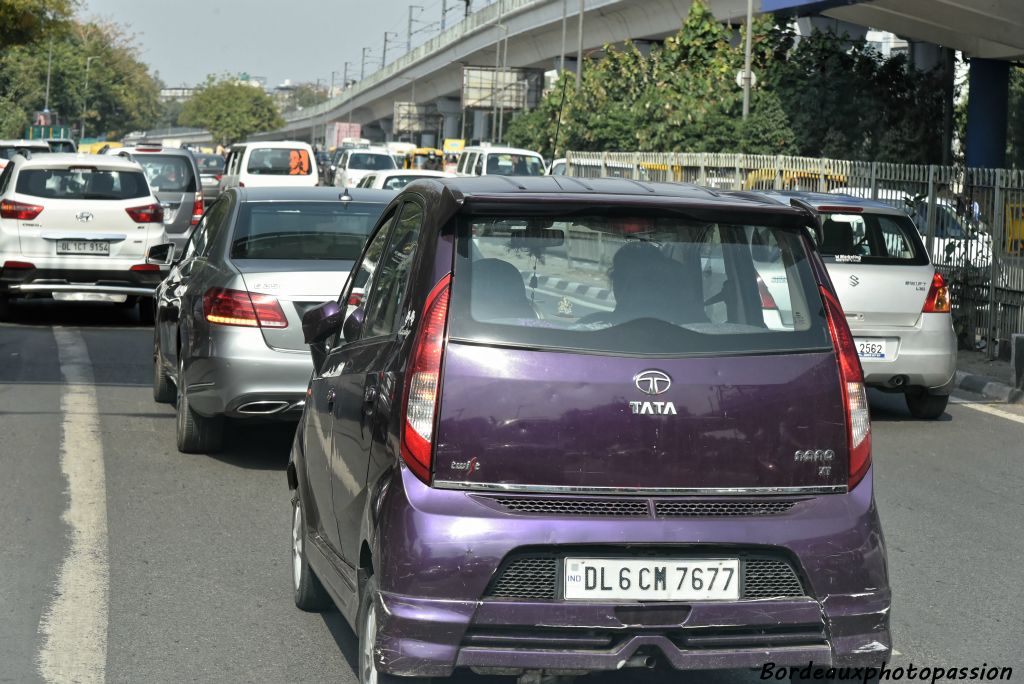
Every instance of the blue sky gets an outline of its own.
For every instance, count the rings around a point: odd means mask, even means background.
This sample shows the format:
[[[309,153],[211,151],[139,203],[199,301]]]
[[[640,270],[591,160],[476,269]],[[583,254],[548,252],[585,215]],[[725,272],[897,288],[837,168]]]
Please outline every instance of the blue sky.
[[[400,33],[389,51],[389,59],[404,52],[409,4],[417,4],[425,8],[414,16],[430,23],[439,21],[443,0],[290,0],[281,3],[262,0],[82,0],[81,16],[112,21],[135,37],[143,59],[170,86],[202,82],[207,74],[227,72],[264,76],[271,87],[289,78],[294,82],[329,80],[334,70],[340,84],[345,61],[351,62],[350,77],[358,77],[363,46],[373,49],[367,65],[367,75],[380,64],[384,30]],[[459,21],[464,10],[462,0],[449,0],[449,23]],[[436,27],[414,36],[414,45],[436,33]],[[474,7],[489,4],[490,0],[475,0]]]

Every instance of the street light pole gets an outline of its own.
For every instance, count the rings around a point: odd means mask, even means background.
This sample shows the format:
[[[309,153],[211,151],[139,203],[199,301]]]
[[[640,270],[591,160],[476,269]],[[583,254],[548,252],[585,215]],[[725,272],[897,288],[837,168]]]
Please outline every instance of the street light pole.
[[[567,14],[568,0],[563,0],[562,14],[561,35],[561,46],[559,71],[564,73],[565,67],[566,43],[567,35]]]
[[[442,10],[440,24],[440,29],[443,33],[446,27],[446,18],[448,11],[448,0],[442,0]]]
[[[44,112],[49,116],[49,101],[51,81],[51,75],[53,43],[53,38],[51,37],[49,45],[47,75],[45,95]]]
[[[92,61],[98,59],[98,56],[87,57],[86,64],[85,77],[83,93],[82,116],[81,114],[79,144],[85,137],[85,118],[87,110],[87,104],[90,68]]]
[[[751,91],[752,29],[753,5],[753,0],[747,0],[746,34],[745,39],[745,61],[743,79],[743,105],[742,116],[745,120],[749,115]]]
[[[583,46],[584,24],[584,10],[585,0],[579,0],[578,34],[577,53],[577,60],[576,79],[575,86],[578,94],[581,87],[583,64]]]

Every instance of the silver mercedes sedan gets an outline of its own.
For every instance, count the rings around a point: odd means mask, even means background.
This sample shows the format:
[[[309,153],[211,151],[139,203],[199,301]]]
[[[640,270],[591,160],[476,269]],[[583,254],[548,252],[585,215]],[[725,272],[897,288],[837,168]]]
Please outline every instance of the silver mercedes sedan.
[[[232,188],[221,195],[207,210],[180,255],[168,244],[151,249],[148,262],[171,264],[170,272],[155,293],[153,393],[156,402],[177,402],[176,432],[178,450],[187,453],[211,453],[221,449],[227,419],[264,419],[297,420],[301,414],[312,366],[309,351],[303,341],[301,319],[306,310],[338,296],[375,223],[395,192],[380,190],[317,188]]]

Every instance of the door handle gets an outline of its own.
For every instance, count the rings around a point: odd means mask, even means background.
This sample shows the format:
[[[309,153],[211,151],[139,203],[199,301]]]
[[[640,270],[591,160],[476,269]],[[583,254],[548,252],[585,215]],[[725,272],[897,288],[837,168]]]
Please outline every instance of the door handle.
[[[330,388],[326,394],[327,406],[328,411],[332,413],[335,402],[336,396],[336,392],[334,388]]]

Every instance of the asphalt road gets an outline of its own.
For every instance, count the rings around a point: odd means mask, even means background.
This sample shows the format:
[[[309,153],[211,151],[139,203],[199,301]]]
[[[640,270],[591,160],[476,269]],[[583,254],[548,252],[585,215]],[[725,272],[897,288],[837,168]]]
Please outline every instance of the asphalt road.
[[[274,427],[235,431],[225,454],[187,457],[175,450],[173,408],[152,403],[150,389],[151,329],[136,322],[132,312],[112,307],[43,303],[18,310],[14,323],[0,324],[0,563],[0,682],[62,681],[46,666],[63,657],[82,658],[104,653],[93,669],[94,681],[129,682],[354,682],[355,637],[338,614],[306,614],[294,608],[290,596],[289,542],[290,504],[284,474],[291,433]],[[873,393],[875,475],[895,595],[892,615],[898,664],[941,666],[1005,665],[1024,670],[1020,645],[1024,599],[1024,422],[1021,408],[954,403],[940,422],[912,421],[899,398]],[[91,441],[101,447],[101,481],[69,479],[60,453]],[[78,527],[84,514],[104,517],[105,534],[91,541],[106,548],[105,562],[97,563]],[[80,620],[96,622],[96,643],[61,643],[61,625]],[[95,397],[93,413],[64,402],[76,377],[85,377]],[[106,494],[86,513],[68,511],[71,487]],[[688,681],[678,675],[615,674],[585,682]],[[753,673],[696,676],[689,681],[758,682]],[[49,608],[84,592],[76,610],[47,615]],[[97,577],[104,590],[75,586],[74,577]]]

